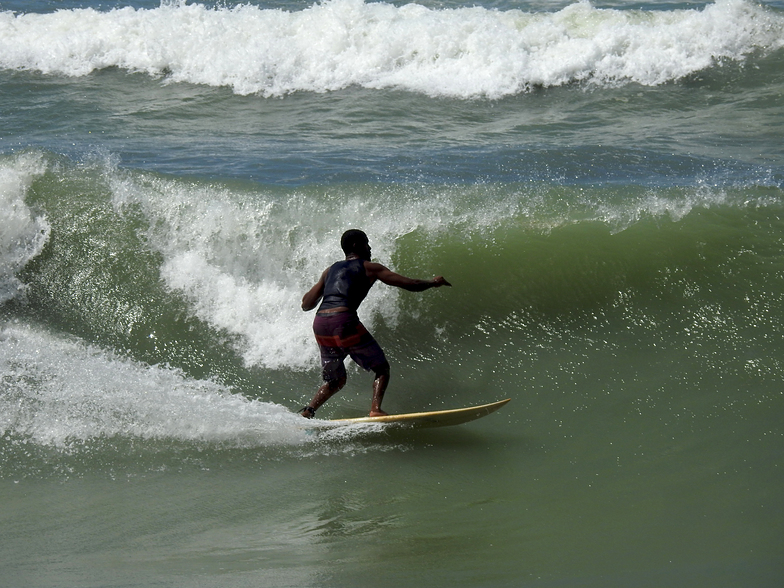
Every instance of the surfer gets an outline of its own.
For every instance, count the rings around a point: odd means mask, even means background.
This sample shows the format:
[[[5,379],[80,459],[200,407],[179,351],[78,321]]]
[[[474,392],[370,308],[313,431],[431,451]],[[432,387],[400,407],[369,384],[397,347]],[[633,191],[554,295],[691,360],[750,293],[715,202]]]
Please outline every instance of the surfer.
[[[416,292],[451,284],[441,276],[428,280],[412,279],[393,272],[384,266],[371,261],[371,249],[366,233],[352,228],[342,235],[341,246],[346,256],[345,260],[337,262],[325,270],[318,281],[303,297],[301,306],[304,311],[311,311],[321,301],[314,320],[313,329],[320,351],[323,383],[309,405],[300,410],[304,417],[312,418],[318,408],[346,384],[345,358],[349,356],[364,369],[375,373],[370,416],[382,416],[388,414],[380,408],[389,381],[390,367],[380,346],[358,319],[357,309],[377,280],[389,285]]]

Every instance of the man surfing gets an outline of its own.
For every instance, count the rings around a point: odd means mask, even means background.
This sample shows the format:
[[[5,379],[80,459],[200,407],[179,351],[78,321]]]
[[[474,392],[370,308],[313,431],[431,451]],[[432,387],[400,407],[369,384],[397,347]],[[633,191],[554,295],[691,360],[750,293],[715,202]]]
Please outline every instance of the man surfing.
[[[382,349],[358,319],[357,310],[373,285],[378,280],[386,284],[414,292],[419,292],[436,287],[452,285],[440,276],[430,280],[417,280],[400,275],[377,263],[371,262],[371,250],[366,233],[352,228],[342,235],[341,246],[346,256],[345,260],[337,262],[325,270],[318,281],[303,297],[301,306],[304,311],[311,311],[321,301],[313,323],[313,329],[320,351],[323,381],[311,403],[300,411],[305,418],[312,418],[318,408],[346,384],[345,358],[349,356],[364,369],[375,373],[371,406],[369,417],[388,415],[380,407],[389,382],[390,368]]]

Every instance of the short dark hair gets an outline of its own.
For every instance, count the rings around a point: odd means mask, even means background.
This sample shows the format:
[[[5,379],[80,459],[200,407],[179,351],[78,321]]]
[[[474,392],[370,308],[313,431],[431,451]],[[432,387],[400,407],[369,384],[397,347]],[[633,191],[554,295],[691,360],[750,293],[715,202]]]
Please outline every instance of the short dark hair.
[[[341,247],[345,254],[347,255],[358,252],[357,247],[368,242],[368,237],[363,231],[356,229],[349,229],[341,236]]]

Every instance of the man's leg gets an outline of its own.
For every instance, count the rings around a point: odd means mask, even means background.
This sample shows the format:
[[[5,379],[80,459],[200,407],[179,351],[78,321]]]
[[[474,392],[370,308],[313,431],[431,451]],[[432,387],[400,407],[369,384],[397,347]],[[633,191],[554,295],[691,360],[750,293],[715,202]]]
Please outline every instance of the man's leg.
[[[345,386],[346,382],[346,377],[339,378],[341,379],[326,382],[318,389],[309,406],[304,409],[303,416],[311,418],[317,409],[327,401],[331,397]]]
[[[385,416],[389,414],[382,410],[380,406],[389,381],[389,375],[382,375],[375,379],[373,383],[373,394],[371,408],[369,416],[373,417],[376,416]]]
[[[385,361],[383,365],[376,369],[376,377],[373,383],[373,393],[370,413],[369,416],[385,416],[389,413],[387,413],[381,409],[381,404],[389,382],[389,364]]]
[[[324,382],[317,391],[310,404],[301,410],[303,416],[307,418],[313,418],[317,409],[322,405],[331,397],[345,386],[347,379],[347,375],[343,361],[342,352],[338,349],[321,347],[322,369],[322,375]]]
[[[384,416],[388,414],[381,409],[381,404],[389,382],[390,367],[383,351],[377,342],[361,323],[358,323],[357,332],[361,333],[361,338],[355,345],[348,349],[348,353],[357,364],[364,369],[375,373],[371,406],[369,416]]]

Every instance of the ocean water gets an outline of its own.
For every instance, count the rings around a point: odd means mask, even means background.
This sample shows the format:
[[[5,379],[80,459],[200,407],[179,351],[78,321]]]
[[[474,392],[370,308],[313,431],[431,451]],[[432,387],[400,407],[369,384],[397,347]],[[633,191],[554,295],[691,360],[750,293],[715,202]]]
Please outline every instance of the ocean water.
[[[736,0],[701,2],[434,1],[404,2],[0,0],[0,587],[362,587],[366,586],[779,588],[784,580],[784,2]],[[413,295],[377,284],[359,312],[391,359],[393,377],[383,407],[391,413],[450,408],[512,398],[500,412],[461,427],[422,431],[368,426],[335,430],[295,415],[320,384],[316,345],[299,300],[328,264],[340,258],[339,237],[349,227],[367,231],[376,260],[413,278],[443,274],[454,286]],[[350,365],[347,388],[318,411],[322,419],[364,415],[369,410],[371,376]]]

